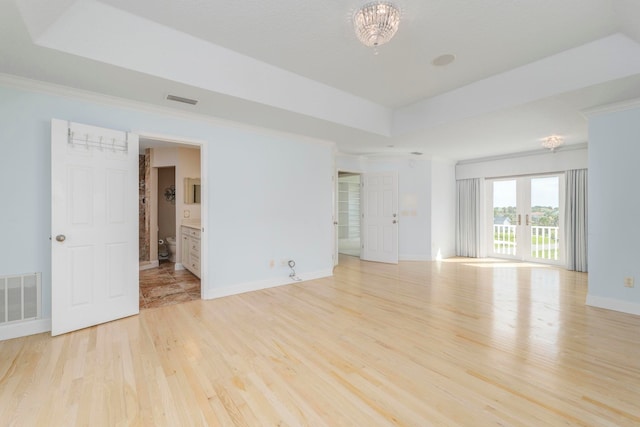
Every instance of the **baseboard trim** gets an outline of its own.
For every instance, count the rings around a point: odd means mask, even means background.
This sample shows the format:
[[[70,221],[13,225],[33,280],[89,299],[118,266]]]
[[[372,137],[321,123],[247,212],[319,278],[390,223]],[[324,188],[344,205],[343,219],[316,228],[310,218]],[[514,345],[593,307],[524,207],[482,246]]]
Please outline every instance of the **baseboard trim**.
[[[212,299],[265,289],[298,283],[301,282],[294,281],[287,277],[288,278],[277,278],[251,282],[243,283],[222,287],[217,287],[212,289],[208,289],[204,291],[203,299]],[[333,270],[323,270],[316,272],[301,274],[298,276],[302,282],[333,276]]]
[[[21,322],[11,323],[6,325],[0,326],[0,341],[32,335],[51,331],[51,318],[46,319],[38,319]]]
[[[430,261],[431,259],[426,255],[400,254],[398,258],[399,261]]]
[[[159,261],[157,260],[153,261],[150,261],[139,265],[139,270],[141,271],[155,268],[159,267]]]
[[[586,305],[594,307],[601,308],[636,315],[640,315],[640,304],[636,303],[633,303],[616,299],[592,295],[588,295],[586,301]]]

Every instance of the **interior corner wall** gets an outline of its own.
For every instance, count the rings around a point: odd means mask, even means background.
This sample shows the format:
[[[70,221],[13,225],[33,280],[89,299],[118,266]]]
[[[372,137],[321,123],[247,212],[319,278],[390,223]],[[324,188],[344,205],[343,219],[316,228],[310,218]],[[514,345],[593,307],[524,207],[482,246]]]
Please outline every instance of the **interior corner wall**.
[[[209,230],[206,250],[209,275],[203,283],[206,298],[289,283],[289,267],[281,265],[280,260],[295,259],[297,274],[304,279],[332,275],[333,233],[332,217],[333,195],[334,145],[292,135],[247,127],[237,124],[226,124],[154,108],[145,109],[132,104],[94,96],[89,97],[71,89],[46,89],[42,83],[31,90],[0,84],[0,177],[4,199],[12,202],[0,204],[0,220],[4,241],[12,243],[0,246],[0,275],[42,272],[42,317],[51,317],[51,182],[51,119],[56,118],[113,129],[180,136],[190,140],[204,141],[207,145],[208,185],[206,189]]]
[[[455,165],[451,162],[436,160],[431,161],[431,197],[432,201],[431,208],[431,259],[437,260],[455,256],[455,194],[456,190],[455,177]]]
[[[640,315],[640,227],[638,223],[638,212],[640,212],[640,194],[637,189],[638,177],[638,160],[640,156],[640,105],[626,110],[592,115],[589,119],[589,123],[588,244],[589,287],[587,301],[589,305]],[[629,288],[623,286],[625,277],[635,278],[635,287]]]

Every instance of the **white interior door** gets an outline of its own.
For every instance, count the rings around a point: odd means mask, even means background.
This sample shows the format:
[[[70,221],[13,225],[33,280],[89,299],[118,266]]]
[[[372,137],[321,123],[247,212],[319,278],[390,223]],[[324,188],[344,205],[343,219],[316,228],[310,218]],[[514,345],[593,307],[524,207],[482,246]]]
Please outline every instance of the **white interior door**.
[[[364,260],[398,264],[398,177],[396,172],[386,172],[384,173],[367,173],[362,175],[363,220],[362,226],[363,230],[362,243],[363,248],[361,258]]]
[[[139,313],[138,266],[138,135],[57,120],[52,120],[52,177],[52,336]]]

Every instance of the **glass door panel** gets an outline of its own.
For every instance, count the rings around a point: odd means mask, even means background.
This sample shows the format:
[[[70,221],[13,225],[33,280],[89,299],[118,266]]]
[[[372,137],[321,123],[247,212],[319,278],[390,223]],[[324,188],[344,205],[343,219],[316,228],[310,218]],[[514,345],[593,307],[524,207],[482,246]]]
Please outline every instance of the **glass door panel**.
[[[517,179],[493,181],[492,186],[493,209],[492,210],[492,230],[493,241],[491,253],[496,256],[505,257],[515,257],[517,253]]]
[[[530,233],[531,238],[529,255],[532,260],[549,261],[555,262],[559,261],[560,257],[560,180],[559,176],[548,176],[550,177],[530,178],[530,204],[529,211],[526,215],[526,225],[530,227]]]

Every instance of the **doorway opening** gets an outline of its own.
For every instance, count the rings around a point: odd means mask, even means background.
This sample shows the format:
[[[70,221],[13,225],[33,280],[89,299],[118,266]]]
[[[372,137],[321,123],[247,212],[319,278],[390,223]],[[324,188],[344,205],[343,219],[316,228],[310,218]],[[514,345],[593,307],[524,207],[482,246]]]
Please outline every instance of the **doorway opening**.
[[[339,172],[338,177],[338,254],[361,257],[361,175],[356,173]]]
[[[489,244],[488,253],[493,257],[514,259],[552,264],[560,264],[564,263],[563,244],[563,202],[564,174],[517,177],[487,181],[487,191],[491,202],[488,216],[490,220],[488,226]]]
[[[203,294],[201,283],[202,271],[201,261],[202,257],[202,204],[200,188],[204,181],[202,172],[203,168],[201,146],[184,142],[141,136],[139,157],[140,171],[139,236],[140,246],[139,305],[140,309],[152,308],[201,299]],[[193,193],[193,183],[197,183],[198,198],[191,197]]]

